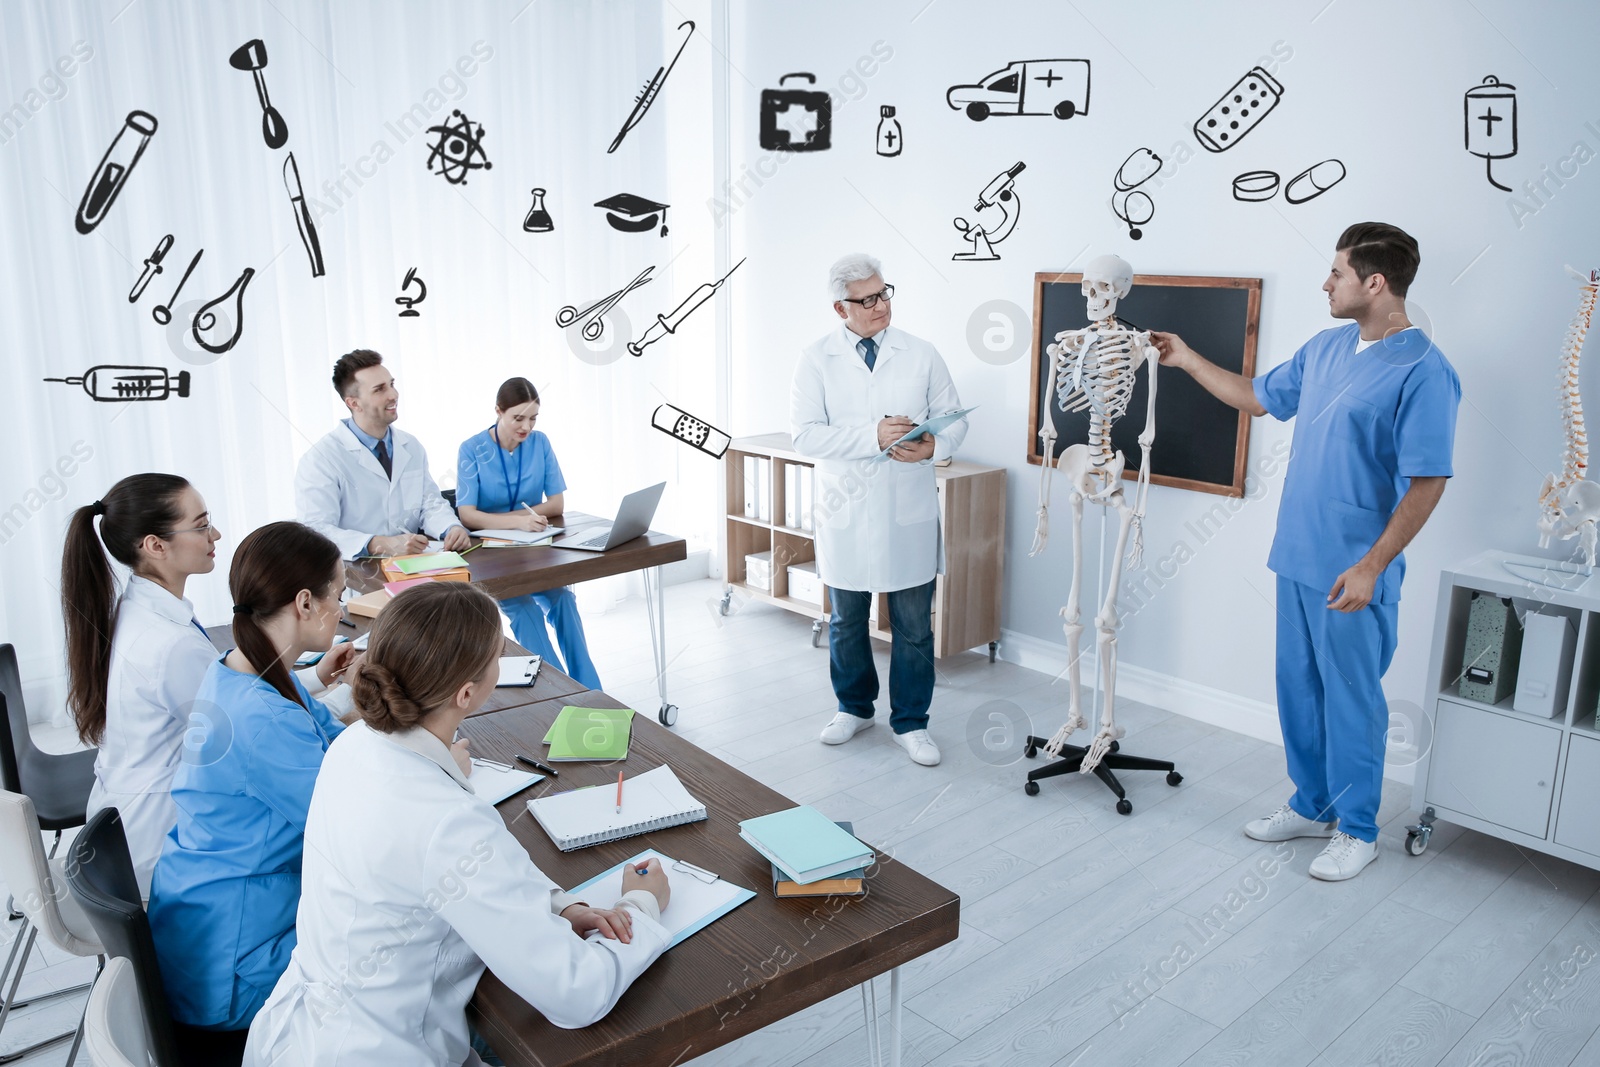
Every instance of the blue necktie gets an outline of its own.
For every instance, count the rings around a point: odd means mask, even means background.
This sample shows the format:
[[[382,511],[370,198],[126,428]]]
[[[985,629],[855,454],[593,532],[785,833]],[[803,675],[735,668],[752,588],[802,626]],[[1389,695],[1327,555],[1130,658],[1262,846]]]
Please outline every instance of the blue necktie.
[[[865,362],[870,372],[875,369],[875,365],[877,344],[872,338],[865,338],[859,342]]]

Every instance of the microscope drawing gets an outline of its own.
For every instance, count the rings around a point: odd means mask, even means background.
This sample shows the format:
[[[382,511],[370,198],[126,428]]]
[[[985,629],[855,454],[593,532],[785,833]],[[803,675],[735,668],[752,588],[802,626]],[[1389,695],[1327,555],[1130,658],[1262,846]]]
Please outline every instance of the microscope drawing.
[[[1596,559],[1597,525],[1600,521],[1600,484],[1586,478],[1588,462],[1587,435],[1583,415],[1579,375],[1582,349],[1600,291],[1600,271],[1592,271],[1586,276],[1568,267],[1568,271],[1581,282],[1581,304],[1564,337],[1560,383],[1560,403],[1566,440],[1561,474],[1546,474],[1540,493],[1539,547],[1546,548],[1552,536],[1566,541],[1578,536],[1584,559],[1581,574],[1591,574]]]
[[[1115,313],[1118,301],[1126,297],[1132,288],[1133,268],[1118,256],[1106,255],[1089,262],[1081,281],[1091,323],[1086,329],[1059,332],[1047,351],[1051,363],[1040,435],[1043,459],[1037,529],[1030,556],[1043,552],[1047,542],[1051,463],[1056,435],[1052,402],[1068,413],[1089,413],[1088,442],[1067,446],[1054,464],[1069,478],[1072,509],[1073,567],[1067,605],[1061,609],[1069,656],[1069,718],[1043,747],[1048,756],[1057,757],[1071,735],[1088,724],[1082,714],[1080,675],[1081,607],[1084,505],[1086,501],[1118,512],[1118,533],[1104,600],[1094,620],[1103,703],[1100,725],[1084,755],[1080,772],[1091,773],[1125,732],[1114,720],[1114,697],[1117,662],[1117,596],[1125,554],[1129,565],[1138,567],[1142,554],[1142,524],[1149,484],[1150,449],[1154,439],[1158,354],[1148,333],[1119,326]],[[1138,438],[1140,450],[1137,489],[1130,504],[1123,491],[1124,454],[1111,446],[1111,427],[1128,409],[1140,365],[1150,367],[1146,423]]]
[[[395,302],[406,309],[399,313],[398,317],[419,317],[420,313],[415,309],[415,305],[419,304],[425,300],[427,293],[427,287],[424,281],[417,273],[417,268],[413,267],[409,269],[404,278],[401,287],[402,295],[395,298]],[[414,283],[419,290],[416,296],[404,295],[406,290],[410,289]]]
[[[1000,173],[980,193],[975,206],[977,213],[994,206],[1002,212],[1002,220],[997,227],[991,230],[976,222],[971,223],[959,216],[952,221],[954,226],[972,246],[970,250],[956,253],[951,257],[955,261],[993,261],[1001,259],[992,247],[1002,242],[1011,234],[1020,216],[1020,198],[1014,189],[1016,176],[1025,169],[1025,164],[1019,161],[1016,165]]]

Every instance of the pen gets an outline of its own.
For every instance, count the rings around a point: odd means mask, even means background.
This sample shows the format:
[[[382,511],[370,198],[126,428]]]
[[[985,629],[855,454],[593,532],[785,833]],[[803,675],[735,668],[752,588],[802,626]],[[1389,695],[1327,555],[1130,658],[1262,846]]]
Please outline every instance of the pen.
[[[346,626],[353,629],[357,628],[355,624],[346,618],[341,618],[338,625]]]
[[[648,874],[648,859],[645,864],[636,868],[636,873],[642,876]]]
[[[513,758],[517,761],[552,776],[559,776],[559,772],[554,768],[525,756],[520,754],[514,754]]]
[[[623,772],[619,771],[617,785],[616,813],[620,814],[622,800],[623,778]]]

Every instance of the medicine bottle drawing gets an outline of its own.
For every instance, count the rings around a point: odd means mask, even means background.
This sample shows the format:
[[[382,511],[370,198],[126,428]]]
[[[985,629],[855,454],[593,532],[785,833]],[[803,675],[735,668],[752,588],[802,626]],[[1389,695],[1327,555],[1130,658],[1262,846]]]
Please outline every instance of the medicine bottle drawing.
[[[880,110],[881,118],[877,128],[876,141],[876,150],[878,155],[886,157],[898,156],[902,148],[902,132],[900,124],[895,116],[897,111],[893,105],[881,105]]]

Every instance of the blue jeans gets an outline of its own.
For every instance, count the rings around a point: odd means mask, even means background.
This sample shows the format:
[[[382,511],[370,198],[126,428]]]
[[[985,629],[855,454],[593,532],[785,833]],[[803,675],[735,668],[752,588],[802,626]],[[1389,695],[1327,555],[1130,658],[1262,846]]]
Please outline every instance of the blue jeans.
[[[896,734],[927,728],[934,681],[934,645],[930,614],[935,580],[922,585],[888,593],[892,637],[889,684],[891,713],[890,726]],[[840,711],[864,718],[872,718],[879,685],[867,626],[872,592],[828,588],[832,606],[829,637],[830,675]]]
[[[1368,843],[1376,840],[1388,719],[1387,703],[1380,683],[1396,649],[1398,603],[1372,603],[1354,614],[1329,610],[1325,591],[1279,576],[1277,580],[1277,636],[1276,687],[1289,776],[1296,787],[1289,806],[1303,817],[1324,822],[1338,820],[1339,830]]]

